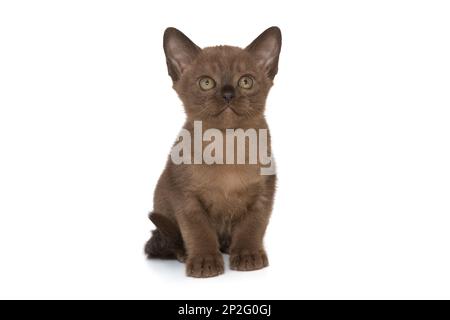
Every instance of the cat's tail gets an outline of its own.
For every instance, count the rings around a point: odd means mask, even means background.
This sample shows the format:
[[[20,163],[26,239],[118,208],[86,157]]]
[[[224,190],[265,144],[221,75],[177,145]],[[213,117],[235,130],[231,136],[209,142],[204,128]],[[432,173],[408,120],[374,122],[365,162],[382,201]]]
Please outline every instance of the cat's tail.
[[[185,251],[181,233],[176,223],[169,218],[162,214],[151,212],[148,218],[153,222],[157,229],[153,231],[151,237],[145,246],[145,252],[148,258],[173,259],[177,259],[184,262]]]

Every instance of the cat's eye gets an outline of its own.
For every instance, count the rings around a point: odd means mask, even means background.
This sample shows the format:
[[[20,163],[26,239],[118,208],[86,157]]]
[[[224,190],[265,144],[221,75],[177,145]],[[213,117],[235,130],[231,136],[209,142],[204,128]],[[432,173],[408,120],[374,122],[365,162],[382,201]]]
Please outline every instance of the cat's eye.
[[[244,76],[240,78],[238,84],[241,88],[246,89],[251,89],[253,86],[253,81],[252,77],[248,76]]]
[[[215,87],[216,83],[215,82],[212,78],[208,77],[202,77],[199,81],[199,85],[202,90],[209,90]]]

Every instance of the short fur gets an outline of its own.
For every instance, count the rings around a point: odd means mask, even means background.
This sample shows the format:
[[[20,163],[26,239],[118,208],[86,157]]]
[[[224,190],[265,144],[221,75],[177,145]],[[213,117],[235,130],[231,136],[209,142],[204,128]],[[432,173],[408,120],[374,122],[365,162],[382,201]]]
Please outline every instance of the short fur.
[[[263,245],[263,239],[272,209],[276,179],[275,175],[260,175],[260,164],[253,165],[189,164],[176,165],[169,159],[157,185],[154,196],[154,212],[149,216],[157,228],[144,249],[149,258],[175,258],[186,262],[186,275],[196,277],[209,277],[219,275],[225,271],[221,252],[230,254],[230,265],[232,269],[246,271],[261,269],[269,264]],[[168,28],[164,35],[164,46],[169,74],[173,81],[173,86],[184,105],[187,117],[184,127],[193,134],[193,124],[197,119],[202,121],[203,129],[249,128],[268,129],[264,114],[266,98],[278,69],[278,59],[281,47],[281,32],[276,26],[266,30],[245,49],[228,46],[220,46],[201,49],[177,29]],[[215,79],[216,85],[214,89],[206,91],[200,89],[198,82],[203,75]],[[254,81],[252,89],[242,89],[237,85],[240,77],[250,74]],[[225,86],[234,88],[234,98],[228,103],[224,101],[222,90]]]

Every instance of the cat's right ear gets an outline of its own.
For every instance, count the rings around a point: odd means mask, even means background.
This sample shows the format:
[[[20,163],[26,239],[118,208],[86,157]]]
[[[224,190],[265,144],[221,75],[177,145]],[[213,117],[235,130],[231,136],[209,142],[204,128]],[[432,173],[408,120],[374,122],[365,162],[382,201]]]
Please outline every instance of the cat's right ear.
[[[188,37],[176,28],[169,27],[165,30],[163,40],[163,46],[166,57],[168,72],[170,76],[174,82],[180,79],[181,75],[201,50],[198,46],[193,43]]]
[[[273,79],[277,73],[278,69],[278,62],[281,48],[282,40],[281,32],[279,28],[274,26],[266,30],[255,39],[250,45],[246,47],[246,50],[251,53],[254,57],[257,64],[259,66],[266,72],[269,78]]]

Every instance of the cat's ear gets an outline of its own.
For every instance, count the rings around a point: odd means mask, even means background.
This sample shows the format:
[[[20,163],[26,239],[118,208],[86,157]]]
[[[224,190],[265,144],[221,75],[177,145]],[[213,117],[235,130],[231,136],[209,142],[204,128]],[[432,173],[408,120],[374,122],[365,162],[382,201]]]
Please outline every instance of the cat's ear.
[[[189,38],[176,28],[169,27],[165,30],[163,40],[163,46],[166,57],[168,72],[174,82],[180,79],[181,75],[187,67],[201,50],[198,46],[193,43]]]
[[[246,50],[252,54],[260,67],[264,69],[269,77],[273,79],[277,73],[278,69],[278,64],[279,56],[281,49],[282,38],[280,29],[277,27],[271,27],[258,36],[251,44],[247,46],[245,50]]]

